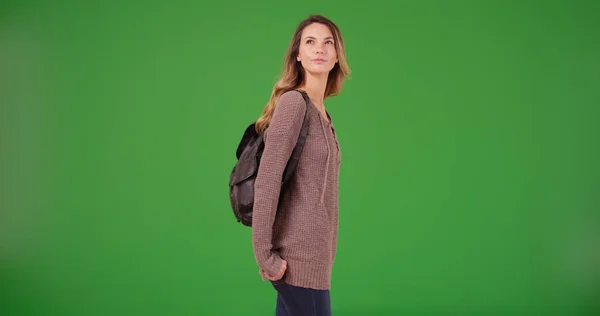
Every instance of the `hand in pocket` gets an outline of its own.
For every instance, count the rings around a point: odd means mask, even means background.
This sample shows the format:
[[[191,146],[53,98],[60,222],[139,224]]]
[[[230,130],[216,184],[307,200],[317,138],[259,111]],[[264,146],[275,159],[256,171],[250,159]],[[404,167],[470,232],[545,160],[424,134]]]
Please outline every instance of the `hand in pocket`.
[[[278,275],[274,276],[271,276],[264,271],[265,270],[260,269],[259,272],[263,280],[267,280],[267,279],[271,281],[276,281],[281,279],[285,273],[287,269],[287,263],[283,258],[282,260],[282,266],[280,271]]]

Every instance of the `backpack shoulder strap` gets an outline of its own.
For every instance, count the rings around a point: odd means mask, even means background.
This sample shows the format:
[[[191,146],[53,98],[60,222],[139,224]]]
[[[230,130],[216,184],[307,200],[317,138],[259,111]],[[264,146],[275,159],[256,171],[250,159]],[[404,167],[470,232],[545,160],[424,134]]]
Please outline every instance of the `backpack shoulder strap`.
[[[293,151],[284,174],[283,181],[286,184],[293,174],[296,168],[305,144],[308,132],[309,112],[310,105],[310,101],[308,96],[305,91],[299,90],[295,90],[301,93],[305,101],[306,107],[305,114],[300,133],[298,139],[297,143]]]

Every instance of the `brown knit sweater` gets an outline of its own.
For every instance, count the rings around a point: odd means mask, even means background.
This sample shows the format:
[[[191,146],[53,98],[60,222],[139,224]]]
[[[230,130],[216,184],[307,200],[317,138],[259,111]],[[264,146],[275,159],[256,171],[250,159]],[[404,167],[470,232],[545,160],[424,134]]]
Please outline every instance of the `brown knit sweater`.
[[[256,262],[264,271],[273,276],[279,274],[282,264],[282,257],[288,264],[284,279],[286,283],[297,286],[316,289],[330,289],[332,267],[336,252],[338,227],[338,174],[341,160],[339,146],[331,120],[325,118],[313,104],[309,102],[309,129],[305,145],[297,166],[295,174],[291,179],[288,187],[280,195],[283,172],[299,136],[306,107],[304,99],[298,91],[289,91],[281,95],[277,102],[270,124],[264,135],[265,146],[255,184],[255,196],[252,229],[252,241]]]

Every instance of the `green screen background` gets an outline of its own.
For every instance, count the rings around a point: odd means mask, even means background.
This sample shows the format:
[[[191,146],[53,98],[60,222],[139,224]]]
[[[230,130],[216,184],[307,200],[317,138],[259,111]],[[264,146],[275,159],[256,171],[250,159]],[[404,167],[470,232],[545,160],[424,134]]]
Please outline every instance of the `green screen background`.
[[[284,53],[297,23],[311,13],[325,14],[338,24],[345,38],[348,62],[353,71],[341,95],[326,102],[335,124],[342,150],[339,243],[331,291],[334,315],[597,315],[600,311],[600,124],[600,40],[600,1],[304,1],[300,2],[186,1],[3,1],[0,6],[0,315],[274,315],[275,291],[259,277],[251,247],[251,230],[236,222],[228,202],[228,176],[235,162],[235,150],[245,127],[258,117],[279,74]]]

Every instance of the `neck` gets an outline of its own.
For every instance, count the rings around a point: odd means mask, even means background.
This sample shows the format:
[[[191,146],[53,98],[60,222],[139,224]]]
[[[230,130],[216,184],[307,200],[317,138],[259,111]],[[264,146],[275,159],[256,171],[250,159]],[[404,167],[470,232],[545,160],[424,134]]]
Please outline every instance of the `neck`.
[[[306,76],[304,81],[300,88],[306,92],[311,100],[320,108],[324,108],[324,97],[327,83],[328,75],[326,74],[319,76],[315,76],[307,72],[306,71]]]

